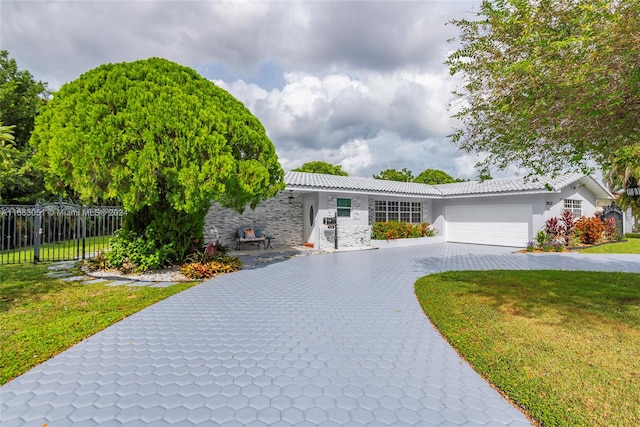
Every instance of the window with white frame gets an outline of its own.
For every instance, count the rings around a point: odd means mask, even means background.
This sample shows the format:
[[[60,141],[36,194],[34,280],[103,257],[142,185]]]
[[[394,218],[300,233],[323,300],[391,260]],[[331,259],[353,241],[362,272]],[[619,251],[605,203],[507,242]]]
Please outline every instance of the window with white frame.
[[[413,223],[418,223],[422,222],[422,202],[393,201],[377,200],[374,203],[374,221],[376,222],[399,221]]]
[[[564,199],[564,210],[567,211],[571,212],[575,215],[574,216],[578,217],[582,216],[582,200],[574,199]]]
[[[351,217],[351,199],[347,198],[337,198],[337,216],[340,217]]]

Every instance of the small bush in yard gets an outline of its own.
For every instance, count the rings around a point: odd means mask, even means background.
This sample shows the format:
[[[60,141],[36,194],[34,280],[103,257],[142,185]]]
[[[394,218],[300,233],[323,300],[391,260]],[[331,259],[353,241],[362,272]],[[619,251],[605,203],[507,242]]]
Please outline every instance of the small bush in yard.
[[[107,269],[107,262],[103,252],[98,252],[96,256],[92,258],[86,259],[84,262],[84,266],[85,270],[90,272]]]
[[[573,212],[564,210],[560,216],[560,222],[562,223],[564,232],[563,236],[567,242],[573,233],[574,232],[577,220]]]
[[[619,234],[617,228],[615,219],[612,217],[607,218],[603,218],[602,220],[605,228],[604,233],[605,238],[612,240],[619,240]]]
[[[150,229],[148,235],[143,236],[139,236],[132,232],[128,232],[121,229],[114,236],[111,240],[111,249],[104,254],[107,268],[115,268],[125,273],[136,272],[143,272],[149,270],[158,269],[167,266],[168,255],[171,251],[171,245],[166,245],[159,248],[157,243],[152,236],[154,231]]]
[[[540,230],[537,232],[536,239],[536,243],[538,247],[538,248],[542,249],[544,245],[548,242],[549,238],[548,234],[544,230]]]
[[[582,217],[577,221],[576,225],[576,229],[580,231],[580,239],[583,244],[591,244],[599,242],[604,236],[605,226],[599,216],[589,217],[591,218]]]
[[[547,220],[545,224],[545,232],[550,236],[554,238],[564,235],[564,227],[557,218],[553,217]]]
[[[216,253],[214,260],[202,261],[195,261],[182,265],[179,272],[191,279],[207,279],[212,277],[217,274],[227,273],[237,271],[243,268],[242,261],[234,257],[231,257],[222,253]]]
[[[425,222],[417,224],[413,224],[401,221],[390,221],[388,222],[375,222],[372,227],[372,238],[375,240],[391,240],[403,238],[408,238],[431,237],[435,236],[437,230],[430,228],[430,224]]]
[[[562,252],[564,249],[564,240],[560,239],[554,239],[551,243],[551,245],[554,251],[557,252]]]

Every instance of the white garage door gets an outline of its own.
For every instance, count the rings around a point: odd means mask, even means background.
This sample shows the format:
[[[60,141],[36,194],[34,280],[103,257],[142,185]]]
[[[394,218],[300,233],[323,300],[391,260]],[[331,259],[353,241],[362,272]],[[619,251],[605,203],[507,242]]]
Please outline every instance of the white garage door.
[[[450,242],[456,242],[507,246],[524,247],[529,239],[529,225],[531,221],[532,211],[531,205],[490,205],[486,206],[447,206],[445,210],[446,228],[446,240]]]

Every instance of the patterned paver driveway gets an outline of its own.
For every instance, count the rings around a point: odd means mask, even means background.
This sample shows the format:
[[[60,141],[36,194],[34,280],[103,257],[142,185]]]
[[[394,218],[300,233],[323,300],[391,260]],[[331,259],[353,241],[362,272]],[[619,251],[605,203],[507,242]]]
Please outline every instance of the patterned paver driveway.
[[[452,244],[438,244],[419,247],[306,256],[220,277],[167,299],[107,329],[0,388],[0,424],[4,427],[17,425],[48,426],[189,425],[529,425],[527,419],[478,376],[433,329],[415,300],[413,284],[418,277],[433,272],[458,269],[566,269],[640,271],[640,258],[633,256],[593,256],[574,254],[515,254],[514,249]]]

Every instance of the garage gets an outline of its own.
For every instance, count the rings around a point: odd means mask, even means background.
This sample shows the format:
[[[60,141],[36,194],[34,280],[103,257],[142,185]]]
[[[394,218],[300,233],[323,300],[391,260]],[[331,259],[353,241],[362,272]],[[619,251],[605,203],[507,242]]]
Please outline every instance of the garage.
[[[532,206],[527,204],[519,204],[517,205],[493,205],[489,206],[475,205],[446,206],[445,210],[446,230],[446,241],[453,242],[521,247],[525,247],[527,242],[530,238],[529,232],[532,215]]]

